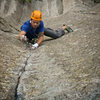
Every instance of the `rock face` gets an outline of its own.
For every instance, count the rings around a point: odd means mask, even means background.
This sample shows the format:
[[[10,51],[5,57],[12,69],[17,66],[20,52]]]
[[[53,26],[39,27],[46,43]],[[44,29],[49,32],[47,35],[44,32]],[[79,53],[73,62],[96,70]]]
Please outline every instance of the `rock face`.
[[[22,47],[22,43],[21,43],[17,40],[17,36],[18,30],[17,30],[12,26],[5,21],[4,19],[0,18],[0,100],[14,100],[15,94],[16,83],[18,82],[18,78],[19,76],[18,74],[20,69],[19,68],[21,62],[23,61],[22,58],[24,58],[25,53],[26,54],[24,49],[26,48],[23,45]]]
[[[51,40],[50,38],[46,37],[40,47],[33,51],[29,49],[28,45],[17,40],[17,34],[20,32],[14,27],[16,26],[10,24],[19,23],[18,19],[22,18],[24,22],[24,20],[29,17],[24,18],[25,12],[23,12],[22,16],[20,15],[21,10],[24,11],[28,11],[29,14],[28,5],[24,5],[19,3],[18,4],[23,6],[20,11],[15,10],[17,6],[13,6],[12,12],[10,11],[6,17],[3,11],[3,5],[1,10],[2,14],[0,18],[0,75],[0,100],[100,100],[100,14],[99,10],[100,8],[100,4],[95,5],[94,7],[83,5],[82,0],[70,0],[68,3],[68,0],[55,0],[46,0],[40,1],[42,0],[36,1],[35,0],[31,2],[37,5],[41,3],[41,4],[45,5],[42,10],[50,4],[48,10],[44,14],[45,18],[47,18],[46,13],[52,17],[44,20],[45,26],[56,29],[64,23],[73,28],[74,32],[65,35],[60,38],[55,40]],[[19,17],[14,20],[15,12],[19,13]],[[0,4],[6,4],[9,1],[1,0]],[[51,14],[53,7],[54,3],[58,4],[54,6],[56,10]],[[13,19],[11,23],[7,23],[6,19],[7,17],[9,22]],[[15,0],[8,0],[12,2],[18,2]],[[55,13],[55,17],[51,16]],[[37,9],[41,9],[42,5],[41,7]],[[60,10],[60,6],[62,7]],[[58,3],[63,2],[60,4]],[[15,5],[18,3],[14,4]],[[27,9],[23,10],[22,9]]]
[[[64,9],[62,0],[32,0],[32,2],[30,3],[26,3],[24,4],[20,1],[22,0],[1,0],[0,3],[1,7],[0,5],[0,16],[4,18],[9,22],[15,26],[18,27],[18,24],[22,22],[22,23],[26,20],[30,18],[31,12],[35,9],[41,10],[43,13],[43,17],[49,17],[53,16],[51,17],[57,16],[61,14],[62,14]],[[21,2],[18,2],[19,1]]]

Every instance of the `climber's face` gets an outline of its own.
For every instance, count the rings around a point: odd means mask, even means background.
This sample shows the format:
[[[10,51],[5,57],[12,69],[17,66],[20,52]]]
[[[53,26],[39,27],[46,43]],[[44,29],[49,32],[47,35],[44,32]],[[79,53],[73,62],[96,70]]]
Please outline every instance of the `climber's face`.
[[[38,21],[31,19],[31,24],[33,28],[37,28],[39,26],[40,22],[41,21]]]

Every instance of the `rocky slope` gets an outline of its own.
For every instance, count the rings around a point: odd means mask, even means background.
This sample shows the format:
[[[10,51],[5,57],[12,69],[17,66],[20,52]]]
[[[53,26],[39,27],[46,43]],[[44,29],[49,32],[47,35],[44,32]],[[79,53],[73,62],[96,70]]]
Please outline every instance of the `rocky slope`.
[[[100,14],[99,10],[100,8],[100,4],[95,5],[94,7],[89,6],[83,4],[81,0],[70,0],[69,2],[65,0],[63,0],[63,4],[59,4],[64,6],[63,7],[63,12],[62,14],[62,10],[54,10],[60,13],[59,17],[57,12],[55,16],[51,16],[54,14],[52,13],[50,18],[46,19],[44,19],[45,25],[46,27],[50,27],[56,29],[62,25],[64,23],[65,23],[73,28],[74,32],[67,34],[66,34],[60,38],[55,40],[52,40],[46,36],[44,42],[42,43],[40,47],[33,51],[30,50],[28,45],[17,40],[17,36],[19,32],[15,27],[17,25],[13,26],[9,24],[11,24],[18,23],[17,18],[19,19],[21,18],[16,17],[15,21],[13,18],[15,15],[14,12],[18,10],[13,9],[13,13],[10,15],[11,10],[8,14],[8,16],[2,15],[3,19],[1,17],[0,20],[0,57],[0,100],[16,100],[14,99],[21,100],[76,100],[99,100],[100,98]],[[8,23],[12,18],[12,22],[8,24],[4,19],[8,18]],[[56,3],[55,0],[51,0],[51,5]],[[41,2],[42,4],[46,3],[47,0],[44,1],[46,2],[42,3],[41,1],[37,1],[37,5]],[[27,10],[27,5],[23,5],[25,10],[26,8]],[[1,3],[7,2],[5,0]],[[14,0],[13,2],[17,2],[18,1]],[[66,7],[67,3],[69,5]],[[21,10],[17,12],[18,14]],[[24,17],[24,14],[21,15]],[[22,20],[24,21],[26,18]],[[46,15],[45,18],[47,18]]]

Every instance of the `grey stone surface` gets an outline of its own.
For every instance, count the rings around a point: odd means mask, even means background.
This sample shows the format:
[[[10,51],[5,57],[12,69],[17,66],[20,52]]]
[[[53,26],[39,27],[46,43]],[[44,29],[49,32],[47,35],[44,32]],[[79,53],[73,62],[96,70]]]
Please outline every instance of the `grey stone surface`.
[[[25,100],[99,100],[100,98],[100,14],[99,10],[100,4],[98,4],[93,7],[88,7],[80,2],[80,0],[72,0],[68,3],[69,9],[69,11],[66,6],[68,2],[64,0],[63,4],[64,9],[66,9],[63,14],[56,17],[52,17],[44,20],[46,28],[47,27],[48,27],[56,29],[62,25],[64,22],[74,30],[74,32],[65,35],[58,39],[52,40],[48,37],[44,37],[44,41],[41,45],[40,47],[33,51],[29,49],[29,46],[22,42],[17,40],[17,36],[18,32],[5,21],[1,18],[0,21],[0,77],[0,100],[13,100],[17,98],[18,100],[18,94],[20,99]],[[25,9],[29,10],[28,9],[27,6]],[[52,1],[53,3],[56,1]],[[6,26],[6,30],[5,32],[5,28]],[[36,1],[39,2],[41,1]]]

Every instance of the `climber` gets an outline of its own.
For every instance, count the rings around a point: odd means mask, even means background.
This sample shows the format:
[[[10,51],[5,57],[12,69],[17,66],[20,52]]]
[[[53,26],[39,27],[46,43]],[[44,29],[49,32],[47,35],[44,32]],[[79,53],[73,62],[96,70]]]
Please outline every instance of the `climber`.
[[[45,35],[50,37],[54,39],[58,38],[65,34],[64,30],[68,29],[67,28],[66,24],[65,26],[64,24],[61,29],[55,30],[53,30],[49,28],[44,28],[44,24],[42,20],[42,13],[38,10],[34,10],[36,11],[33,11],[31,15],[31,19],[25,22],[21,27],[21,31],[19,35],[18,34],[18,39],[20,39],[22,41],[26,41],[32,43],[31,49],[36,49],[40,44],[43,40],[43,36]]]

